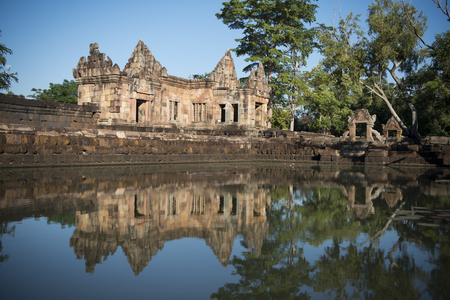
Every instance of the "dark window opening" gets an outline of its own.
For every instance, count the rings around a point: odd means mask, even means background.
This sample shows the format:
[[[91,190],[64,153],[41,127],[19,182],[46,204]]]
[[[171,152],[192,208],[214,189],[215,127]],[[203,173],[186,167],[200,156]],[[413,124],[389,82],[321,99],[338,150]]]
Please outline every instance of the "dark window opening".
[[[225,104],[220,104],[219,107],[220,105],[221,113],[221,122],[225,122]]]
[[[221,196],[220,197],[219,209],[218,214],[223,214],[224,212],[224,198],[225,197]]]
[[[138,197],[139,196],[135,195],[134,204],[134,216],[135,218],[139,217],[143,217],[145,215],[139,212],[138,203]]]
[[[192,202],[191,214],[194,215],[204,215],[205,209],[205,198],[200,196],[194,196]]]
[[[170,215],[174,215],[173,216],[177,214],[177,205],[175,196],[170,196],[169,202],[168,213],[169,217]]]
[[[234,104],[232,105],[233,109],[233,122],[238,122],[239,111],[238,110],[238,104]]]
[[[388,136],[391,137],[397,137],[397,131],[395,130],[388,130]]]
[[[232,207],[230,215],[236,215],[237,211],[237,198],[238,197],[234,196],[232,198]]]

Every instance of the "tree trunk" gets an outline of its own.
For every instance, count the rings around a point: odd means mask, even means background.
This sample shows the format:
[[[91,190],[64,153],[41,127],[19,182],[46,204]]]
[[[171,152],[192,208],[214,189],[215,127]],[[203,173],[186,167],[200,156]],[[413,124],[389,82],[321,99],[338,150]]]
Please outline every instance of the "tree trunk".
[[[381,85],[374,84],[375,89],[360,80],[360,84],[361,83],[376,95],[382,99],[386,104],[389,110],[394,118],[399,124],[403,130],[405,135],[409,137],[413,138],[416,143],[420,143],[421,137],[418,131],[418,121],[417,112],[414,105],[411,100],[407,100],[407,103],[410,108],[412,115],[413,124],[409,128],[405,125],[398,115],[387,97],[384,92]]]
[[[270,67],[268,67],[267,72],[267,80],[269,87],[270,91],[269,94],[269,98],[267,108],[267,128],[272,128],[272,124],[273,108],[273,92],[271,87],[270,86],[272,78],[272,71]]]
[[[406,88],[402,81],[398,78],[395,72],[400,63],[396,62],[392,62],[394,64],[392,68],[388,70],[394,80],[401,91],[404,99],[410,109],[412,117],[412,123],[410,127],[408,129],[406,133],[409,137],[413,138],[415,141],[420,143],[421,139],[421,137],[418,131],[418,116],[417,111]]]
[[[295,107],[295,103],[292,103],[293,101],[291,100],[292,102],[291,101],[290,114],[290,124],[289,129],[290,131],[294,131],[295,119],[295,113],[294,115]]]
[[[297,90],[296,81],[299,65],[299,63],[297,59],[296,51],[294,48],[292,51],[291,59],[292,58],[294,62],[293,75],[293,88],[292,86],[293,95],[291,95],[290,102],[290,125],[289,129],[290,131],[294,131],[295,117],[296,99],[298,91]]]

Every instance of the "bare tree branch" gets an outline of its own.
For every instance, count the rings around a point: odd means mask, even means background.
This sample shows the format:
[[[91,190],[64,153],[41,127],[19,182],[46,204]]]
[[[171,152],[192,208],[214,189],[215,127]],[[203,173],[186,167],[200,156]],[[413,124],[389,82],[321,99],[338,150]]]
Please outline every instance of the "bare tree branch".
[[[441,0],[432,0],[444,14],[445,15],[446,15],[448,19],[446,20],[450,22],[450,15],[448,5],[448,0],[445,1],[445,7],[443,7],[441,3],[443,1]]]
[[[373,236],[371,240],[371,244],[374,244],[375,242],[379,242],[381,238],[389,227],[391,223],[406,202],[404,201],[402,201],[397,209],[396,209],[394,213],[392,213],[385,225],[382,229]]]
[[[375,83],[374,86],[376,88],[373,88],[364,82],[364,81],[360,81],[360,83],[370,90],[373,93],[384,101],[388,107],[392,115],[396,120],[402,128],[404,130],[409,133],[409,128],[405,125],[397,114],[385,93],[381,85]]]
[[[413,19],[410,14],[407,13],[406,6],[404,2],[404,0],[401,0],[401,3],[404,9],[405,15],[407,16],[409,23],[413,30],[416,36],[422,43],[425,46],[429,49],[434,51],[434,47],[426,43],[423,39],[418,33],[416,25],[413,21]],[[435,1],[439,1],[437,0],[432,0]]]
[[[412,133],[416,133],[417,134],[417,138],[420,139],[420,136],[417,129],[418,129],[418,117],[416,108],[407,89],[402,80],[398,78],[397,74],[395,73],[397,68],[401,65],[402,62],[394,62],[393,60],[393,67],[390,69],[388,69],[389,72],[399,88],[403,94],[405,100],[412,113],[412,122],[411,129]]]

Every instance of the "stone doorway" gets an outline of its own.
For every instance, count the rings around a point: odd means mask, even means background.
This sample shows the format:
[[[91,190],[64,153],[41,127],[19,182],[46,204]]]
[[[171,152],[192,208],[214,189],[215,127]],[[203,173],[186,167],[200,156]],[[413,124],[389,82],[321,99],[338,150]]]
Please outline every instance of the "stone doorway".
[[[367,139],[367,124],[365,123],[357,123],[355,124],[356,128],[356,137],[359,137],[361,139]]]
[[[356,141],[357,131],[357,124],[364,124],[366,125],[366,129],[365,140],[368,141],[373,141],[373,127],[376,120],[376,115],[370,115],[367,109],[357,109],[354,113],[353,117],[349,117],[349,137],[350,141]]]
[[[137,101],[136,99],[136,113],[135,120],[136,118],[136,123],[144,123],[146,120],[145,115],[146,109],[146,105],[145,105],[147,101],[138,99]]]

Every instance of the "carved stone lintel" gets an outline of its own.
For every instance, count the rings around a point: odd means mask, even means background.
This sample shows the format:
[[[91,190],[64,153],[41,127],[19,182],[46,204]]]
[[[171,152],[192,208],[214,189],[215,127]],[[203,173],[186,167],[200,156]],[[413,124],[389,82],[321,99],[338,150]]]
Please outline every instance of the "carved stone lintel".
[[[376,120],[376,116],[375,114],[371,116],[368,111],[367,109],[357,109],[352,117],[349,117],[348,122],[351,123],[361,123],[374,124]]]

